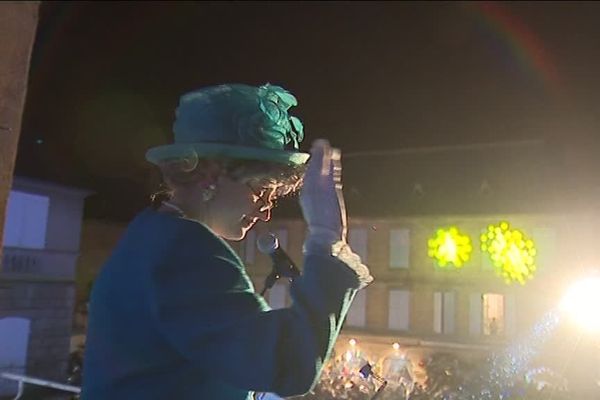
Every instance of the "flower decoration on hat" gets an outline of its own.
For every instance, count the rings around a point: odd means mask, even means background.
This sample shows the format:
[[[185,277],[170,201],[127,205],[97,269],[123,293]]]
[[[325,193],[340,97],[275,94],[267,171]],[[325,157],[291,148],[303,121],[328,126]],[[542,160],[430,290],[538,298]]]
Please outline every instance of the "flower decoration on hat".
[[[174,143],[155,147],[148,150],[146,157],[150,162],[159,165],[167,160],[184,158],[190,153],[195,153],[198,158],[217,157],[265,161],[293,165],[305,164],[310,155],[299,150],[299,143],[304,139],[304,129],[299,119],[288,114],[290,108],[298,104],[296,98],[282,87],[266,84],[258,87],[241,84],[226,84],[199,89],[182,95],[176,111],[176,118],[173,125]]]
[[[294,149],[299,149],[299,143],[304,139],[304,130],[302,122],[296,117],[288,115],[288,110],[293,106],[298,104],[297,100],[290,92],[279,86],[266,84],[258,88],[258,95],[259,107],[264,116],[261,131],[268,136],[277,141],[282,141],[286,145],[291,143]]]

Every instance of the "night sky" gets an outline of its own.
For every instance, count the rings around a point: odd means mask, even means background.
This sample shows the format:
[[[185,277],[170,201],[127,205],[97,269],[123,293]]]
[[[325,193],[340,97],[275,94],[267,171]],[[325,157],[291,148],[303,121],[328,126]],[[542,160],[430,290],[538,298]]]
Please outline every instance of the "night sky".
[[[298,97],[300,104],[291,111],[305,123],[307,138],[304,148],[316,137],[327,137],[347,154],[358,151],[535,139],[540,139],[564,148],[573,156],[572,173],[582,176],[595,174],[600,128],[600,3],[591,2],[445,3],[309,2],[254,3],[250,2],[207,3],[100,3],[42,3],[40,23],[32,58],[29,89],[15,173],[94,190],[96,194],[87,200],[86,216],[127,219],[147,203],[147,196],[158,186],[159,176],[143,158],[147,148],[170,141],[173,112],[182,93],[208,85],[231,82],[258,84],[268,82],[284,86]]]

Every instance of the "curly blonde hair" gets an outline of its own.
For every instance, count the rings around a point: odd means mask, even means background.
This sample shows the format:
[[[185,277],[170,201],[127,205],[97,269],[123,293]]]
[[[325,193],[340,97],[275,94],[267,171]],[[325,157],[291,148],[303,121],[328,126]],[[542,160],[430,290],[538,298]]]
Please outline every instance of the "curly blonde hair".
[[[233,180],[241,182],[254,181],[256,185],[274,191],[274,200],[297,192],[302,184],[306,165],[288,165],[279,163],[255,160],[232,159],[226,158],[212,158],[210,159],[199,159],[191,161],[187,159],[176,159],[163,162],[158,165],[164,182],[160,190],[151,195],[152,203],[157,204],[172,197],[173,191],[177,189],[189,187],[201,180],[212,179],[217,179],[219,175],[224,175]]]

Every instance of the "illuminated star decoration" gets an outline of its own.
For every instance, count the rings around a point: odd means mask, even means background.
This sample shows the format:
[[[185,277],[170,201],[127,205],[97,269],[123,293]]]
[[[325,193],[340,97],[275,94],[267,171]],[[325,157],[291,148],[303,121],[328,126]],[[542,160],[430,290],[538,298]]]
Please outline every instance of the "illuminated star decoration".
[[[468,235],[461,234],[456,227],[453,226],[446,229],[442,228],[438,229],[433,237],[428,240],[428,255],[436,261],[437,265],[443,268],[448,267],[461,268],[469,260],[472,250],[471,240]]]
[[[518,282],[525,285],[526,280],[533,278],[536,268],[535,262],[536,250],[533,241],[525,236],[523,232],[517,229],[511,229],[507,222],[502,222],[497,225],[489,225],[486,232],[481,235],[481,251],[487,252],[493,264],[497,274],[503,278],[507,284]]]

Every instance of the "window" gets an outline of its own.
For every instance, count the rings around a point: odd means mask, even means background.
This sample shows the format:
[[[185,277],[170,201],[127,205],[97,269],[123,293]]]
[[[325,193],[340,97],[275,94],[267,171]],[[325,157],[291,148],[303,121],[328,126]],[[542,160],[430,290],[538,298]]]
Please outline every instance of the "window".
[[[272,309],[280,309],[286,307],[288,286],[283,283],[275,283],[268,293],[268,303]]]
[[[247,232],[243,245],[243,258],[246,263],[251,264],[255,263],[256,251],[256,231],[252,230]]]
[[[348,241],[350,246],[354,253],[360,256],[363,263],[367,263],[367,246],[368,234],[366,228],[350,228],[348,235]]]
[[[505,296],[501,294],[487,293],[472,293],[470,297],[470,334],[475,335],[479,335],[483,334],[489,336],[502,335],[506,333],[512,334],[515,330],[514,305],[513,297],[510,295],[505,303]],[[507,315],[506,304],[510,309]]]
[[[410,260],[410,231],[407,229],[392,229],[390,232],[390,268],[408,268]]]
[[[442,334],[453,334],[455,329],[455,292],[434,292],[434,309],[433,328],[435,333]]]
[[[43,249],[45,245],[49,205],[49,197],[16,191],[10,191],[8,202],[4,232],[4,240],[3,245],[9,247],[15,247],[39,249]]]
[[[410,307],[409,299],[410,293],[408,290],[390,290],[389,295],[389,312],[388,325],[391,330],[401,330],[405,331],[409,329]]]
[[[366,324],[366,290],[361,290],[356,293],[355,297],[346,317],[346,326],[357,327],[364,327]]]
[[[504,301],[504,295],[488,293],[482,296],[483,326],[483,331],[484,335],[492,336],[499,335],[504,333],[505,312]]]

